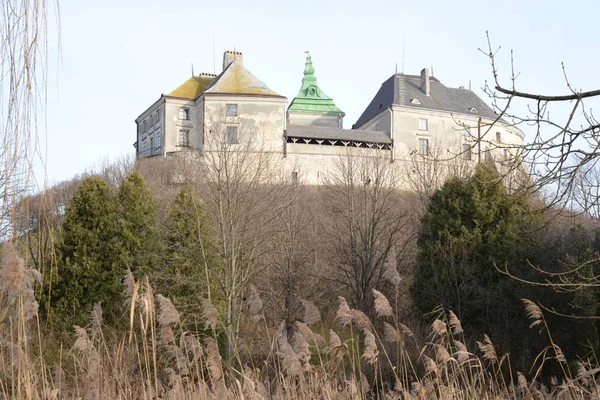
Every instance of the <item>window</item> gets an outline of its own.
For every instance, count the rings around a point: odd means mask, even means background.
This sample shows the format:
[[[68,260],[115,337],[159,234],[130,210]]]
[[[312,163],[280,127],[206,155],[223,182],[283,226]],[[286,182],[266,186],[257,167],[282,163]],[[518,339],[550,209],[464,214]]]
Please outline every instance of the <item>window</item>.
[[[179,113],[179,119],[182,120],[189,120],[189,108],[180,108]]]
[[[142,143],[142,151],[143,151],[147,150],[147,146],[148,142],[145,140],[143,140]]]
[[[236,126],[227,126],[226,131],[226,140],[228,144],[234,144],[238,143],[238,127]]]
[[[150,140],[150,151],[152,152],[154,149],[154,138],[151,137]]]
[[[292,174],[292,182],[293,184],[297,184],[298,182],[298,173],[297,171],[293,171]]]
[[[469,161],[472,159],[471,146],[472,145],[467,144],[463,144],[462,147],[462,159],[465,160]]]
[[[419,138],[419,153],[423,155],[429,155],[429,139]]]
[[[496,132],[496,142],[498,143],[502,143],[501,138],[501,134],[500,132]]]
[[[184,147],[189,147],[189,131],[187,130],[182,130],[180,131],[179,132],[178,145]]]
[[[411,100],[411,104],[420,105],[421,105],[421,102],[417,99],[416,98]]]
[[[156,143],[155,143],[157,148],[159,148],[161,145],[161,134],[160,130],[157,130],[156,135],[155,133],[156,139]]]
[[[147,131],[146,130],[147,124],[146,126],[146,121],[144,121],[143,124],[143,132]]]
[[[466,127],[463,130],[463,138],[467,139],[470,138],[471,135],[470,128]]]
[[[419,119],[419,130],[427,131],[428,129],[428,120],[426,119]]]
[[[160,121],[160,113],[158,112],[157,111],[155,119],[157,123]]]
[[[503,149],[503,159],[504,161],[508,161],[509,158],[509,154],[508,149]]]
[[[472,113],[478,113],[478,110],[474,107],[473,107],[468,110]]]
[[[238,114],[238,105],[236,104],[226,104],[226,116],[237,116]]]

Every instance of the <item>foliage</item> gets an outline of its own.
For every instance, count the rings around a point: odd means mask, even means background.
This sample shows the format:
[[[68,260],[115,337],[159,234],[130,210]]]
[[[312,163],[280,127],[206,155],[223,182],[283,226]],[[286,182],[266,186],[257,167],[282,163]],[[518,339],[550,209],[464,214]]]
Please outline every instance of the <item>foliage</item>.
[[[142,276],[156,270],[160,260],[161,244],[158,235],[156,216],[156,203],[142,176],[135,171],[129,175],[122,181],[117,193],[120,238],[122,255],[126,268],[130,269],[136,276]]]
[[[529,212],[531,208],[526,198],[516,195],[508,195],[496,172],[488,166],[480,165],[469,180],[450,179],[432,196],[427,213],[422,220],[422,228],[418,241],[419,251],[413,286],[411,290],[414,304],[419,313],[424,316],[439,306],[455,312],[466,324],[466,329],[478,336],[488,333],[503,351],[527,348],[523,331],[526,325],[520,313],[521,305],[519,299],[524,296],[518,284],[497,271],[496,266],[510,265],[515,268],[525,268],[525,258],[534,244],[525,231],[535,226],[536,222]]]
[[[597,306],[600,290],[596,285],[582,286],[575,288],[562,289],[557,285],[548,286],[534,286],[529,289],[540,301],[543,306],[563,315],[548,314],[546,320],[555,340],[561,345],[563,351],[567,357],[572,359],[578,356],[584,358],[592,355],[598,348],[598,320],[592,319],[600,314]],[[549,232],[544,235],[545,239],[537,249],[536,262],[536,270],[529,273],[530,280],[540,282],[548,282],[548,276],[544,273],[540,273],[540,269],[546,272],[553,273],[557,277],[574,270],[584,279],[588,279],[593,276],[597,276],[599,268],[598,249],[590,230],[581,224],[575,224],[571,226],[562,226],[550,225],[549,229],[558,228],[556,232]],[[559,283],[561,279],[553,279]]]
[[[96,303],[102,302],[108,321],[114,321],[122,299],[121,281],[125,275],[127,263],[123,257],[124,253],[119,233],[117,206],[114,195],[106,182],[98,177],[90,177],[85,179],[67,206],[63,224],[58,238],[56,247],[59,260],[56,273],[51,276],[52,288],[50,299],[54,323],[61,328],[69,328],[74,324],[85,325],[86,317]]]
[[[166,253],[164,271],[157,273],[154,277],[162,291],[173,299],[175,304],[186,312],[193,313],[199,310],[200,304],[197,296],[201,295],[211,297],[211,288],[215,286],[216,265],[219,259],[219,253],[211,222],[205,210],[204,202],[188,188],[183,188],[177,195],[169,210],[166,223],[165,238]]]

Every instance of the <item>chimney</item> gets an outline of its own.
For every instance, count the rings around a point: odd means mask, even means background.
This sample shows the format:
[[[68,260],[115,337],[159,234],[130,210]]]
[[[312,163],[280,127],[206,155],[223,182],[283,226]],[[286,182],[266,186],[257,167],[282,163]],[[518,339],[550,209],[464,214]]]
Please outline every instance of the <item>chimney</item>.
[[[224,52],[223,57],[223,70],[225,70],[234,60],[240,63],[243,63],[243,56],[241,52],[228,50]]]
[[[212,79],[216,78],[217,75],[216,74],[203,72],[204,73],[200,73],[199,78],[203,78],[208,79],[208,78]]]
[[[430,79],[429,70],[425,67],[421,72],[421,87],[422,91],[427,95],[425,96],[430,96]]]

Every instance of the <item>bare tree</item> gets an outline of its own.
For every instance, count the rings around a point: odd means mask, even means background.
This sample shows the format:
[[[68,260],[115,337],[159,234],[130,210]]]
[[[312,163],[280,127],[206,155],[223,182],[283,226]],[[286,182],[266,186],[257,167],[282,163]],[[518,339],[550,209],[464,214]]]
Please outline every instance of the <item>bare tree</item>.
[[[45,105],[48,60],[47,49],[48,32],[47,28],[48,22],[49,8],[55,7],[55,15],[59,16],[57,3],[45,0],[22,1],[18,0],[7,0],[0,3],[0,100],[0,142],[0,233],[4,237],[13,235],[10,221],[16,200],[20,196],[33,185],[31,166],[40,154],[37,144],[39,109]]]
[[[122,154],[113,158],[107,156],[103,158],[90,167],[87,168],[84,175],[96,175],[100,176],[114,188],[117,188],[131,172],[133,172],[135,164],[135,156],[132,152],[128,154]]]
[[[461,148],[460,143],[452,144],[445,144],[435,141],[430,144],[429,153],[424,155],[414,152],[409,155],[409,160],[405,162],[402,176],[406,187],[413,195],[411,197],[415,220],[417,221],[423,216],[427,209],[429,200],[433,193],[441,187],[445,181],[453,177],[466,178],[471,174],[475,165],[475,161],[471,159],[473,152],[470,148],[468,151]],[[475,142],[469,138],[471,144],[475,147]]]
[[[262,286],[268,288],[268,303],[272,309],[273,319],[277,321],[284,320],[289,333],[294,321],[302,318],[302,310],[301,299],[313,299],[319,296],[322,289],[320,282],[326,273],[323,261],[317,256],[318,242],[322,237],[316,231],[318,223],[319,213],[316,209],[318,205],[318,189],[301,184],[296,184],[291,189],[292,193],[291,200],[281,214],[278,223],[274,225],[273,239],[268,257],[269,265],[268,271],[262,276]]]
[[[264,267],[263,260],[272,237],[273,225],[277,223],[282,213],[287,207],[293,194],[288,190],[291,186],[289,180],[280,175],[275,163],[280,154],[267,152],[265,144],[258,139],[258,133],[253,127],[241,126],[238,130],[238,137],[233,138],[224,121],[217,119],[208,123],[203,152],[197,155],[198,184],[197,189],[204,201],[215,226],[217,242],[221,252],[221,261],[216,274],[217,288],[224,299],[224,323],[228,339],[227,358],[232,361],[235,353],[239,326],[239,315],[242,305],[244,291],[253,277]]]
[[[489,96],[498,115],[496,122],[505,119],[515,126],[529,127],[528,131],[533,134],[523,146],[512,146],[527,162],[532,181],[537,188],[545,187],[546,205],[570,205],[579,172],[595,165],[600,154],[600,123],[593,112],[593,106],[597,104],[600,90],[580,90],[575,88],[569,77],[564,62],[561,67],[564,79],[566,94],[560,95],[552,95],[528,92],[520,89],[518,85],[521,73],[517,72],[513,51],[510,52],[510,71],[507,77],[501,77],[498,58],[501,50],[493,46],[488,33],[487,49],[481,51],[489,58],[493,77],[492,83],[485,83],[484,90]],[[588,209],[594,205],[589,203],[579,205]]]
[[[407,207],[403,206],[403,199],[399,190],[401,185],[400,171],[387,157],[377,150],[367,153],[358,154],[351,150],[338,158],[332,171],[326,178],[324,192],[324,203],[328,210],[328,218],[324,221],[326,225],[325,229],[331,241],[337,264],[337,280],[352,291],[357,308],[368,313],[371,305],[372,289],[378,286],[382,277],[385,260],[394,246],[399,254],[408,241],[409,233]]]

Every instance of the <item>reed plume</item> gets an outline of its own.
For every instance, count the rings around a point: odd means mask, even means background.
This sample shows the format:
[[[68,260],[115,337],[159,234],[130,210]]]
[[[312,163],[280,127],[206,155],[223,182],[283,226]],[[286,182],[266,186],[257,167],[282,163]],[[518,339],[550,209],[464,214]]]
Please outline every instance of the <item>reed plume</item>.
[[[308,325],[312,325],[316,323],[321,321],[321,317],[319,309],[317,308],[315,304],[307,300],[301,300],[301,303],[304,309],[304,314],[303,318],[304,322]]]
[[[212,304],[209,299],[200,296],[203,308],[203,314],[205,321],[205,327],[206,329],[210,328],[211,330],[215,329],[218,323],[218,313],[216,308]]]
[[[175,307],[169,299],[159,294],[155,296],[159,304],[159,308],[158,321],[161,326],[166,326],[172,324],[176,324],[180,322],[180,316],[178,312]]]
[[[383,267],[384,271],[382,277],[391,284],[397,288],[400,284],[402,279],[397,271],[396,264],[397,263],[396,256],[396,250],[392,247],[388,253]]]
[[[386,322],[384,322],[384,336],[385,340],[389,343],[398,343],[398,344],[402,343],[402,337],[400,334],[393,326]]]
[[[341,341],[339,337],[334,331],[330,329],[330,330],[329,338],[330,350],[337,347],[342,345]]]
[[[246,304],[248,312],[252,317],[258,314],[262,311],[263,305],[262,301],[254,285],[250,284],[249,287],[249,291],[248,295],[246,299]]]
[[[352,320],[358,330],[365,331],[371,331],[372,329],[372,325],[370,320],[366,314],[359,310],[355,309],[351,309],[350,312],[352,316]]]
[[[344,327],[352,323],[352,315],[351,310],[345,298],[339,295],[338,299],[340,304],[336,314],[335,321],[339,323]]]
[[[531,321],[530,328],[542,323],[543,321],[543,315],[541,309],[533,302],[527,299],[521,299],[525,305],[526,314]]]
[[[477,344],[480,350],[483,354],[483,358],[489,361],[493,362],[497,362],[497,355],[494,347],[493,344],[490,339],[487,335],[484,335],[484,339],[483,342],[477,342]]]
[[[380,292],[375,289],[371,289],[374,295],[374,303],[375,309],[377,316],[382,317],[390,317],[393,313],[392,307],[391,307],[389,302],[385,296]]]
[[[442,321],[438,319],[436,319],[432,324],[432,329],[433,331],[436,335],[441,337],[445,335],[447,331],[447,327],[445,323]]]
[[[365,337],[364,338],[364,342],[365,348],[362,357],[366,360],[368,364],[372,364],[377,361],[378,352],[375,337],[370,331],[366,330],[364,332]]]
[[[463,330],[461,322],[459,319],[452,310],[449,310],[450,319],[449,320],[449,324],[452,330],[452,333],[456,336],[457,336],[463,333]]]
[[[303,374],[302,366],[300,362],[298,357],[294,351],[292,347],[286,339],[285,334],[280,334],[278,341],[279,351],[277,354],[281,360],[281,365],[284,372],[289,376],[299,376]]]
[[[219,352],[218,346],[214,339],[208,337],[204,339],[206,345],[207,359],[207,363],[208,367],[209,375],[213,383],[223,380],[223,373],[221,356]]]

